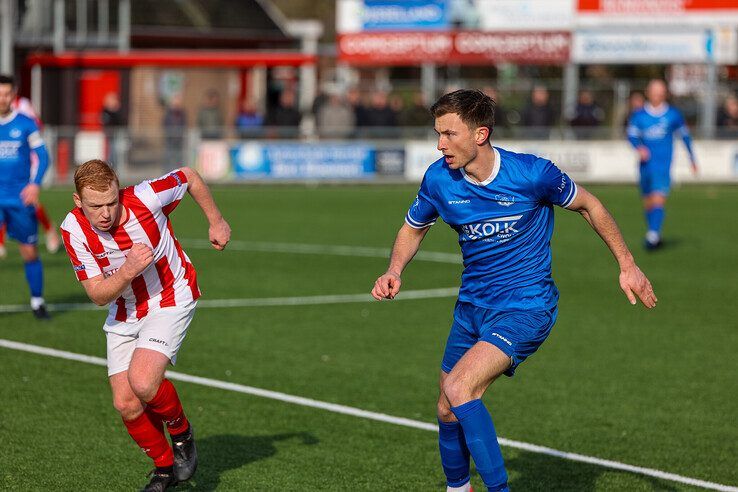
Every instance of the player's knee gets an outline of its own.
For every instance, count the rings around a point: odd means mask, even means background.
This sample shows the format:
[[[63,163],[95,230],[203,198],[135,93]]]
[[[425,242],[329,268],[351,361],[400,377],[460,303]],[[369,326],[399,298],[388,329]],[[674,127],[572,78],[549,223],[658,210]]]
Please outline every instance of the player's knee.
[[[452,406],[457,406],[467,402],[474,398],[471,389],[459,378],[453,375],[449,375],[443,383],[443,392]]]
[[[113,400],[113,405],[116,410],[125,420],[131,420],[139,415],[143,411],[143,407],[139,399],[132,395],[127,395],[123,396],[116,396]]]
[[[437,415],[439,420],[443,422],[452,422],[457,420],[456,416],[452,412],[448,403],[445,398],[441,398],[438,402],[437,407]]]
[[[149,378],[142,376],[138,376],[129,374],[129,384],[134,394],[142,401],[149,401],[155,397],[159,384]]]

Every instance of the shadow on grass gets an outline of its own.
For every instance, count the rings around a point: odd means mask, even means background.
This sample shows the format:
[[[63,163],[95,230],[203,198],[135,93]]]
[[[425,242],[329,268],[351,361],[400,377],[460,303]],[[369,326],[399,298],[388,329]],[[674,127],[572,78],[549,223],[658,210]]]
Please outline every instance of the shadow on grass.
[[[641,482],[647,490],[672,492],[677,490],[670,482],[647,476],[637,475],[589,464],[562,459],[556,457],[527,452],[519,451],[516,456],[506,461],[506,466],[509,472],[515,475],[514,479],[509,482],[511,490],[528,491],[548,491],[552,490],[593,491],[597,489],[599,478],[606,473],[615,473],[629,475],[635,480]]]
[[[197,440],[197,445],[199,462],[197,471],[192,480],[177,487],[177,490],[186,490],[209,491],[217,489],[222,474],[229,470],[237,469],[250,463],[271,457],[277,453],[275,443],[292,439],[299,439],[305,445],[313,445],[319,443],[318,439],[308,432],[295,432],[282,434],[258,436],[226,435],[217,435]]]

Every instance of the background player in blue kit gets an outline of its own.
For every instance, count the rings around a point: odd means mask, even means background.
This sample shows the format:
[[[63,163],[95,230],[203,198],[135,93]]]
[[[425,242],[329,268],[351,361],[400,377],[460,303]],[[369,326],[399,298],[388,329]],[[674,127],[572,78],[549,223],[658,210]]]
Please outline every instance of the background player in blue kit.
[[[634,112],[630,118],[627,130],[628,140],[638,152],[640,161],[640,188],[643,199],[643,205],[648,229],[646,234],[645,245],[647,249],[657,249],[661,244],[661,229],[665,214],[664,208],[671,184],[670,172],[673,150],[673,133],[679,133],[688,152],[693,173],[698,172],[689,132],[681,112],[667,103],[667,87],[664,81],[656,79],[649,82],[646,92],[647,102],[639,111]]]
[[[614,220],[598,199],[576,184],[550,161],[533,155],[513,153],[491,145],[490,138],[494,123],[494,101],[479,90],[458,90],[441,97],[431,108],[438,136],[438,148],[445,155],[430,166],[426,172],[417,197],[408,212],[395,241],[387,272],[376,280],[372,293],[377,300],[394,298],[400,290],[402,271],[414,256],[430,227],[439,216],[458,233],[464,264],[461,286],[441,367],[438,407],[439,443],[442,464],[450,491],[469,491],[470,454],[489,491],[508,491],[506,472],[492,419],[481,399],[488,386],[502,374],[512,376],[518,365],[535,352],[547,337],[557,317],[558,292],[551,275],[551,240],[555,205],[579,212],[607,244],[620,266],[620,286],[631,303],[636,304],[636,295],[646,307],[653,308],[657,301],[650,283],[635,263]]]
[[[13,110],[12,105],[15,98],[15,82],[12,76],[0,75],[0,222],[6,223],[8,235],[20,243],[19,248],[24,262],[25,273],[31,294],[31,307],[36,317],[42,319],[48,318],[43,296],[43,272],[36,245],[38,237],[36,213],[34,208],[38,203],[41,182],[48,166],[48,155],[36,124],[32,119]],[[39,164],[35,176],[31,177],[31,151],[36,153]]]

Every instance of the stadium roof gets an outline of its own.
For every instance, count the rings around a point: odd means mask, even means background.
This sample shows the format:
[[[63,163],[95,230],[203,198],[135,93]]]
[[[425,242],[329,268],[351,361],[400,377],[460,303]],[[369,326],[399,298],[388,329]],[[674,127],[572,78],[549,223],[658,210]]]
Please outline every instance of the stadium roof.
[[[286,33],[284,16],[269,2],[262,0],[186,0],[179,1],[137,0],[131,3],[131,46],[140,48],[173,46],[180,48],[232,48],[239,47],[256,49],[261,48],[278,47],[283,49],[292,45],[297,48],[297,41]]]

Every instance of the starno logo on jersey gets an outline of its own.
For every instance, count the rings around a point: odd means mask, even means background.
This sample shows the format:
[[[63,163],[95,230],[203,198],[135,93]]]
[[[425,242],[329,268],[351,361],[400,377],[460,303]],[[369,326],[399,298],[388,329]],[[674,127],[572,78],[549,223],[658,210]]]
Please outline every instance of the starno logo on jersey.
[[[510,216],[491,219],[487,221],[478,223],[466,224],[461,227],[463,234],[470,240],[476,240],[481,239],[497,241],[504,241],[508,240],[520,230],[516,229],[518,221],[524,216],[520,215]]]

